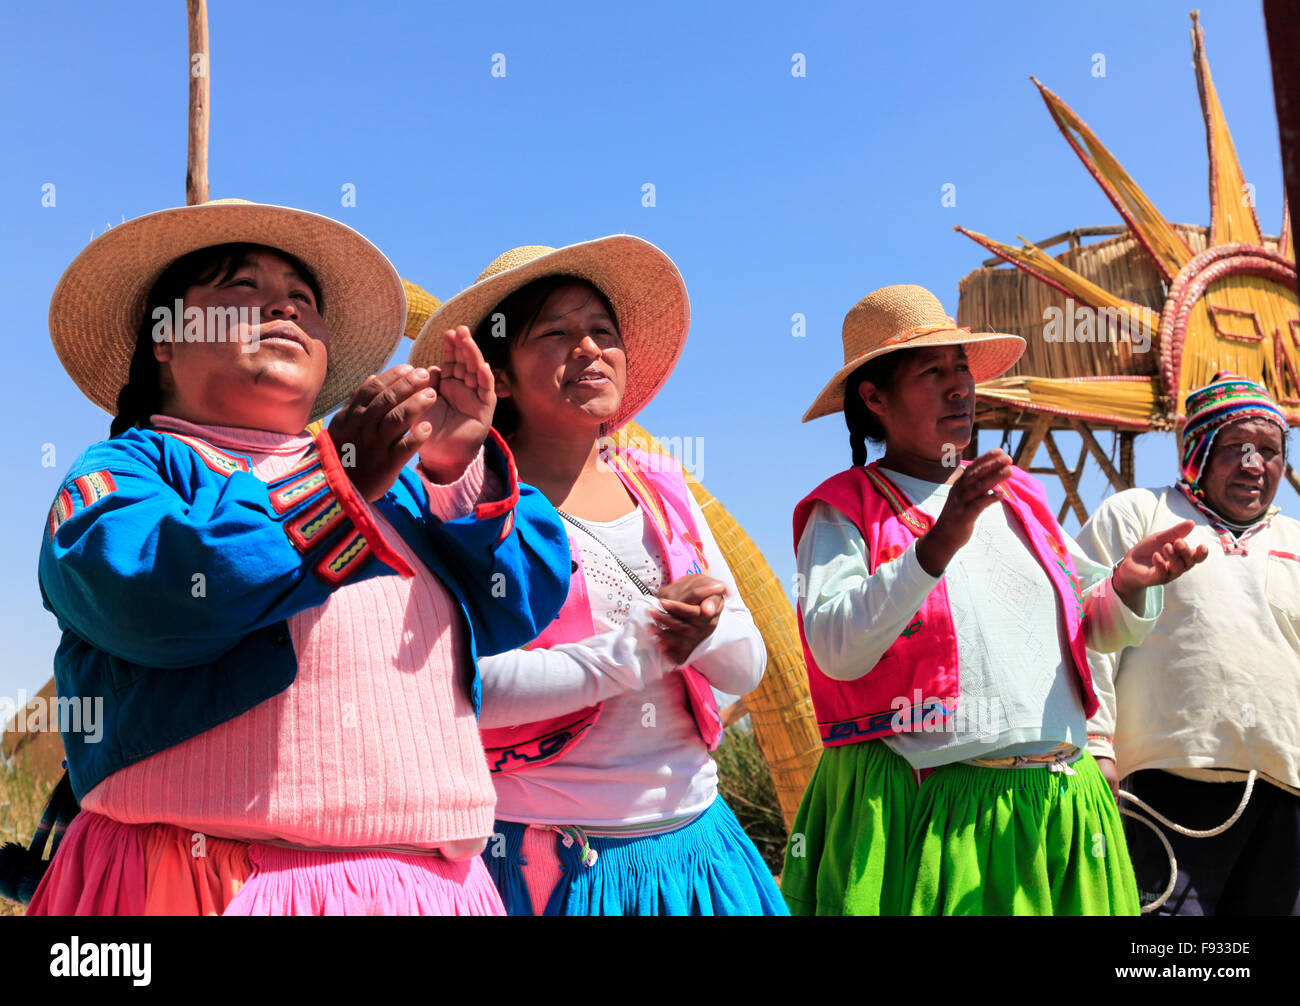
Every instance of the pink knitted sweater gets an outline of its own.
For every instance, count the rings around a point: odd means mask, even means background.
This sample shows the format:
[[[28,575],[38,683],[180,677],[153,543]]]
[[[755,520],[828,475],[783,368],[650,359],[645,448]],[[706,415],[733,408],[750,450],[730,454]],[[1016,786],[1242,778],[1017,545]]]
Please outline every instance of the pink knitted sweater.
[[[466,630],[456,601],[373,505],[370,512],[387,540],[416,572],[416,577],[382,576],[340,586],[325,604],[289,618],[289,629],[300,669],[293,685],[240,716],[114,773],[90,790],[81,807],[125,823],[166,823],[214,836],[329,848],[437,849],[454,859],[477,851],[480,840],[492,833],[495,798],[468,690]],[[199,437],[221,449],[250,457],[255,475],[268,482],[290,469],[311,448],[312,437],[188,423],[170,417],[153,416],[154,426]],[[433,513],[442,520],[463,516],[500,486],[485,469],[481,453],[455,485],[437,486],[424,477]]]

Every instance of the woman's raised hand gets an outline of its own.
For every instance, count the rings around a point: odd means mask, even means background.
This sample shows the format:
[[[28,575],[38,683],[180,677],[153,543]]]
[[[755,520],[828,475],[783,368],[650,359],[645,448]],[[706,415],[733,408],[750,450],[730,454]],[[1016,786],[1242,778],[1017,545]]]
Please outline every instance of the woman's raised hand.
[[[661,589],[657,596],[665,611],[651,613],[658,631],[660,648],[676,667],[684,664],[690,655],[715,629],[724,606],[726,587],[721,581],[703,574],[690,574],[672,582]]]
[[[403,364],[367,378],[329,424],[329,432],[344,468],[359,493],[369,502],[382,498],[396,481],[401,470],[434,433],[432,423],[420,420],[437,396],[431,385],[432,376],[428,370]]]
[[[974,460],[952,485],[946,503],[931,529],[922,537],[917,546],[917,558],[924,570],[934,577],[941,576],[954,555],[971,537],[976,519],[986,509],[1000,499],[992,492],[996,486],[1010,478],[1013,465],[1011,459],[1005,452],[995,448]]]
[[[433,386],[437,394],[422,418],[431,425],[432,433],[420,446],[421,464],[436,483],[449,484],[461,476],[484,442],[490,429],[496,404],[493,374],[467,327],[463,325],[445,332],[441,367],[434,369]]]
[[[1195,526],[1193,521],[1187,520],[1163,531],[1148,535],[1131,548],[1117,565],[1112,576],[1112,581],[1115,591],[1132,610],[1141,613],[1142,607],[1138,602],[1138,592],[1148,587],[1167,584],[1207,558],[1208,550],[1204,544],[1193,550],[1185,539]]]

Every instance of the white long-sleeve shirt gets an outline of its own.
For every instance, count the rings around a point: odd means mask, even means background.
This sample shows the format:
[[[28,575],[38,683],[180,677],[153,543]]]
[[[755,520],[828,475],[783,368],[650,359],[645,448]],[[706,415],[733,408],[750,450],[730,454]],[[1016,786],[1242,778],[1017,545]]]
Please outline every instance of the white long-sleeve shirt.
[[[893,734],[884,740],[915,768],[928,768],[961,760],[1042,753],[1064,743],[1084,746],[1086,729],[1081,696],[1060,627],[1059,604],[1052,582],[1033,554],[1026,535],[1002,504],[982,511],[969,542],[957,551],[941,577],[932,577],[919,565],[914,541],[900,557],[870,572],[866,543],[850,519],[827,503],[815,504],[797,548],[797,565],[805,588],[800,604],[806,638],[821,671],[846,682],[867,675],[912,619],[932,589],[945,577],[957,636],[960,667],[958,713],[940,730]],[[1110,568],[1095,564],[1063,533],[1079,578],[1084,599],[1084,630],[1089,646],[1112,649],[1142,640],[1161,609],[1161,588],[1146,590],[1142,616],[1133,613],[1110,587]],[[889,478],[928,516],[938,518],[951,487],[886,471]]]
[[[563,758],[549,764],[495,776],[498,818],[524,822],[612,828],[655,824],[689,817],[706,810],[716,796],[717,773],[689,709],[684,680],[660,650],[651,631],[654,599],[641,594],[603,548],[580,530],[569,525],[568,532],[579,552],[597,634],[585,640],[479,659],[483,688],[481,726],[488,728],[535,722],[604,702],[597,722]],[[765,646],[698,505],[690,500],[710,575],[723,582],[728,593],[715,630],[684,662],[698,671],[720,692],[741,696],[756,687],[767,664]],[[611,522],[584,521],[653,592],[664,586],[666,570],[650,523],[640,508]]]
[[[1207,546],[1208,558],[1166,587],[1164,609],[1146,641],[1115,654],[1089,653],[1101,707],[1089,725],[1090,733],[1113,737],[1113,745],[1100,738],[1088,744],[1094,754],[1116,758],[1120,775],[1151,767],[1206,781],[1242,778],[1248,769],[1293,792],[1300,792],[1300,521],[1278,513],[1241,545],[1246,555],[1227,554],[1209,521],[1175,487],[1129,489],[1104,500],[1080,532],[1079,544],[1099,562],[1112,562],[1143,537],[1191,519],[1196,525],[1186,539],[1190,547]]]

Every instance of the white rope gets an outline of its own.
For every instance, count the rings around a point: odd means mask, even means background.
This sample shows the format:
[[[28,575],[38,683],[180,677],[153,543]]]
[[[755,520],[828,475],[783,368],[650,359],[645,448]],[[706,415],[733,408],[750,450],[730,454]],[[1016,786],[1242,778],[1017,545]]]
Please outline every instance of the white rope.
[[[1134,804],[1151,815],[1164,825],[1185,836],[1193,838],[1204,838],[1213,837],[1223,833],[1239,820],[1247,807],[1258,772],[1252,769],[1249,773],[1244,791],[1238,806],[1231,816],[1219,826],[1205,830],[1193,830],[1173,822],[1139,798],[1125,790],[1119,790],[1119,797]],[[1171,844],[1156,825],[1150,820],[1134,811],[1121,808],[1120,813],[1143,823],[1153,830],[1163,845],[1169,861],[1171,873],[1169,883],[1160,897],[1141,909],[1144,914],[1156,910],[1164,904],[1172,894],[1176,885],[1178,873],[1177,862]]]

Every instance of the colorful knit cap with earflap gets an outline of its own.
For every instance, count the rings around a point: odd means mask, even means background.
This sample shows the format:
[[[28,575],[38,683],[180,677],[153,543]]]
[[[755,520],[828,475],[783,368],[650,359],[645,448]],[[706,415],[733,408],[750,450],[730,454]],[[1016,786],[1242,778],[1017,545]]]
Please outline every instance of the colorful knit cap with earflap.
[[[1258,417],[1274,422],[1281,428],[1285,442],[1288,426],[1285,418],[1264,386],[1232,373],[1224,371],[1216,374],[1211,383],[1188,394],[1185,407],[1186,421],[1183,429],[1180,465],[1181,482],[1190,493],[1198,497],[1204,497],[1199,481],[1217,433],[1225,426],[1242,419]]]

